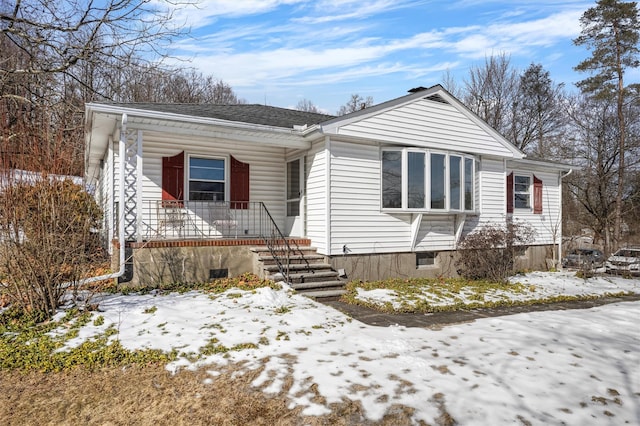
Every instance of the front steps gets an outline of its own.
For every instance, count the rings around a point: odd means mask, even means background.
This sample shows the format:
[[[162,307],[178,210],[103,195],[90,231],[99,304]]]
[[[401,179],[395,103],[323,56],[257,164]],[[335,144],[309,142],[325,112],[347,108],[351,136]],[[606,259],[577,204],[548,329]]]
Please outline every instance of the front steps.
[[[341,296],[345,291],[344,283],[340,279],[337,271],[332,270],[331,265],[325,262],[325,257],[316,253],[316,248],[308,247],[299,247],[304,255],[290,256],[288,260],[282,259],[284,268],[289,271],[290,286],[299,293],[312,298],[321,298]],[[267,247],[255,247],[251,250],[256,254],[265,278],[275,281],[282,281],[283,277],[274,258]]]

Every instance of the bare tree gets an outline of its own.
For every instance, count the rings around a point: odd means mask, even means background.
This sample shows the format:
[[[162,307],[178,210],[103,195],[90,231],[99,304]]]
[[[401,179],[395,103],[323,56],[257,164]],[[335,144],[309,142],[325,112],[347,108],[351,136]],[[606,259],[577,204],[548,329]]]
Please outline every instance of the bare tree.
[[[462,100],[462,91],[457,82],[452,74],[448,68],[443,74],[441,79],[442,85],[445,89],[455,97]]]
[[[188,69],[163,68],[151,65],[136,63],[136,65],[120,71],[117,77],[113,77],[112,82],[114,89],[109,99],[120,102],[197,103],[204,104],[239,104],[247,102],[238,97],[228,84],[211,76],[206,76],[196,70]]]
[[[514,108],[518,92],[518,76],[516,71],[511,67],[509,55],[503,54],[486,58],[483,65],[471,67],[469,71],[469,78],[465,82],[465,93],[462,99],[465,104],[492,127],[505,136],[511,131],[515,113]]]
[[[358,111],[364,109],[373,105],[373,99],[370,95],[366,99],[358,94],[352,94],[348,102],[344,105],[342,105],[337,113],[337,115],[341,116],[350,113]]]
[[[295,108],[296,110],[301,111],[316,113],[320,113],[320,111],[313,103],[313,102],[307,99],[302,99],[300,100],[299,100]]]
[[[106,0],[99,2],[82,2],[74,0],[53,1],[47,0],[0,0],[0,34],[30,58],[22,67],[0,68],[1,74],[55,74],[64,73],[74,76],[74,67],[81,62],[103,63],[115,59],[121,64],[127,63],[134,51],[139,58],[151,53],[156,58],[163,55],[163,45],[182,32],[170,22],[177,5],[187,5],[188,0],[170,1]]]
[[[134,0],[107,0],[99,2],[32,0],[0,0],[0,103],[5,103],[2,126],[29,132],[29,126],[17,126],[19,120],[33,121],[37,115],[46,115],[47,122],[56,129],[48,134],[60,134],[69,146],[66,151],[75,164],[74,174],[81,174],[83,169],[83,124],[84,104],[91,101],[108,100],[123,102],[173,102],[231,104],[244,103],[226,83],[190,69],[164,67],[165,48],[174,37],[184,32],[172,22],[172,11],[189,5],[196,0],[158,0],[153,2]],[[4,146],[14,151],[4,155],[19,155],[20,147]],[[42,121],[44,116],[33,122]]]
[[[617,145],[609,143],[617,136],[615,105],[613,101],[599,101],[588,97],[583,96],[574,98],[568,110],[571,120],[573,139],[573,153],[577,162],[582,166],[582,170],[577,171],[568,178],[568,187],[572,198],[580,204],[585,213],[577,218],[594,232],[594,242],[602,242],[607,253],[613,248],[613,237],[612,233],[614,220],[616,188],[618,184],[617,175],[617,160],[619,153]]]
[[[117,90],[111,83],[111,76],[145,58],[148,62],[158,63],[165,57],[164,48],[176,36],[183,32],[171,22],[172,11],[192,0],[160,0],[152,2],[135,0],[106,0],[98,2],[85,2],[74,0],[51,1],[47,0],[0,0],[0,102],[4,104],[1,126],[15,135],[17,131],[30,132],[37,129],[20,125],[19,120],[25,120],[34,127],[44,121],[53,128],[46,137],[59,136],[71,146],[70,153],[77,159],[74,174],[82,174],[82,131],[84,102],[112,96]],[[3,156],[20,155],[20,148],[2,145],[15,152],[5,152]]]

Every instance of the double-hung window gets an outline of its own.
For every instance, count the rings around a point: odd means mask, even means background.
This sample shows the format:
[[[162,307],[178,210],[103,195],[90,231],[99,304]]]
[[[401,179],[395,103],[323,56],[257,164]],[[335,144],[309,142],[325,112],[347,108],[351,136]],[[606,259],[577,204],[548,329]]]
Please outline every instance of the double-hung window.
[[[381,154],[382,176],[382,208],[386,210],[391,209],[428,211],[439,212],[474,211],[475,185],[475,159],[471,156],[452,153],[434,152],[429,150],[412,148],[383,149]]]
[[[506,193],[507,204],[506,209],[507,213],[513,213],[517,212],[522,213],[532,212],[535,214],[542,214],[543,210],[543,181],[535,175],[515,172],[512,172],[507,175],[506,184],[507,182]]]
[[[189,200],[225,201],[226,197],[226,163],[225,159],[219,158],[205,158],[189,156],[188,175],[188,186]]]
[[[517,209],[531,209],[531,177],[524,175],[514,175],[514,207]]]

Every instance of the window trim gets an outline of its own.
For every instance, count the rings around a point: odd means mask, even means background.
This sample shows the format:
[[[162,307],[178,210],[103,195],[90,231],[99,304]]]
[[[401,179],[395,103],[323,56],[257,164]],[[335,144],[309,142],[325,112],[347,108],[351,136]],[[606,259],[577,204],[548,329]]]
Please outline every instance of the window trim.
[[[533,211],[533,174],[529,173],[513,172],[513,207],[514,211],[528,212]],[[516,181],[517,177],[524,177],[528,178],[529,182],[528,188],[526,194],[528,196],[528,207],[517,207],[516,202],[516,194],[525,194],[522,192],[516,191]]]
[[[190,192],[191,172],[191,160],[194,159],[217,160],[222,160],[224,165],[224,181],[214,180],[193,179],[194,181],[209,182],[222,182],[224,185],[224,200],[216,200],[219,202],[226,202],[230,200],[230,182],[229,157],[222,155],[202,155],[191,153],[187,155],[185,187],[184,191],[189,201],[205,201],[210,202],[214,200],[191,200]]]
[[[473,214],[477,212],[476,204],[477,188],[478,159],[472,155],[457,152],[409,147],[381,147],[379,156],[380,174],[380,206],[382,212],[423,212],[436,214],[443,213],[464,214],[462,213]],[[384,152],[401,152],[401,207],[384,207],[384,175],[383,160]],[[408,208],[409,184],[409,152],[424,153],[424,206],[417,208]],[[444,209],[432,208],[431,195],[431,158],[433,154],[444,155],[444,167],[445,205]],[[460,157],[460,209],[451,209],[451,180],[450,171],[451,157]],[[471,160],[472,169],[471,190],[471,203],[472,209],[466,209],[466,173],[465,160]]]

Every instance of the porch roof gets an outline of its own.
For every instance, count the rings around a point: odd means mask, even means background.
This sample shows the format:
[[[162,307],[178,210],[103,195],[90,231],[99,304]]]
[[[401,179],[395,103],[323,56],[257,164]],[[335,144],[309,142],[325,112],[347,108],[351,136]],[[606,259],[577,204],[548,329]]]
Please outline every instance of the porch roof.
[[[120,122],[123,115],[127,114],[129,123],[134,129],[166,132],[174,132],[191,135],[215,135],[229,139],[294,148],[308,148],[309,142],[303,137],[316,129],[319,123],[332,119],[334,116],[255,104],[225,105],[152,103],[103,103],[88,103],[85,110],[86,114],[85,122],[86,130],[85,173],[91,181],[96,178],[98,169],[107,149],[109,138],[119,138]]]
[[[159,112],[196,117],[219,119],[234,122],[246,123],[291,129],[298,127],[311,126],[335,118],[334,116],[322,114],[288,109],[264,105],[254,104],[221,105],[205,104],[171,103],[103,103],[116,107]]]

